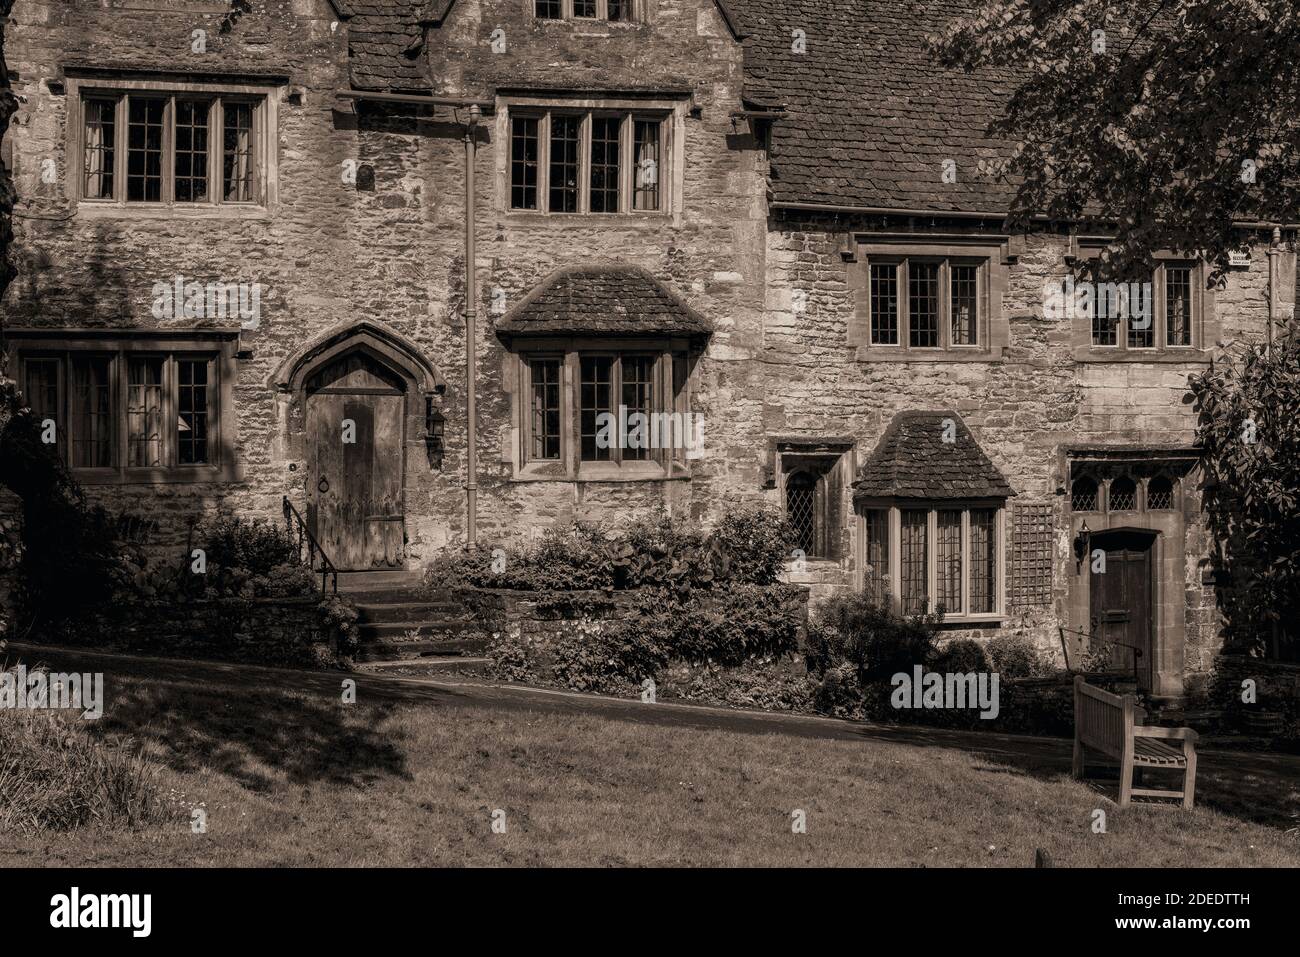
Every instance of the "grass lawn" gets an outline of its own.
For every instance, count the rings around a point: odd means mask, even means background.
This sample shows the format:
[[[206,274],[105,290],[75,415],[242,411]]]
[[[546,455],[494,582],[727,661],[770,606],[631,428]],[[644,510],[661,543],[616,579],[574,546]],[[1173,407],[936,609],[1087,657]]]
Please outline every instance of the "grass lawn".
[[[108,711],[93,733],[128,736],[144,744],[176,813],[175,822],[136,831],[89,828],[69,833],[7,836],[0,843],[2,865],[742,865],[1032,866],[1036,847],[1048,850],[1058,866],[1300,866],[1300,842],[1294,834],[1200,807],[1191,813],[1145,805],[1121,811],[1089,787],[1055,773],[1032,773],[963,751],[876,740],[838,740],[654,725],[601,716],[446,704],[385,703],[344,706],[320,693],[274,687],[177,683],[130,675],[111,677]],[[208,832],[191,833],[190,808],[206,808]],[[1092,833],[1092,811],[1107,813],[1107,834]],[[807,833],[792,833],[793,810],[806,811]],[[506,833],[492,833],[492,811],[505,811]]]

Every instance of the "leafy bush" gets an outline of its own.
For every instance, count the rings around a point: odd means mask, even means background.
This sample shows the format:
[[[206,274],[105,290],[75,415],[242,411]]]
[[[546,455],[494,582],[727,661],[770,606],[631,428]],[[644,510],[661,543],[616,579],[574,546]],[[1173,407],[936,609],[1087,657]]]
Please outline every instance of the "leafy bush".
[[[1197,443],[1201,448],[1203,507],[1216,545],[1210,556],[1218,581],[1217,598],[1225,619],[1224,637],[1230,650],[1274,655],[1283,652],[1272,643],[1275,632],[1281,641],[1300,641],[1295,624],[1300,618],[1300,435],[1300,321],[1291,321],[1269,351],[1259,344],[1251,345],[1240,358],[1217,358],[1203,374],[1189,378],[1192,399],[1198,414]]]
[[[1042,677],[1048,674],[1052,670],[1050,665],[1043,657],[1034,643],[1027,636],[1014,634],[997,635],[987,643],[986,648],[993,669],[1004,678]]]
[[[657,680],[656,694],[660,698],[676,698],[708,702],[726,706],[777,711],[808,712],[813,710],[814,688],[805,675],[792,673],[785,662],[757,661],[734,667],[674,665],[666,669]]]
[[[727,583],[775,583],[794,537],[792,528],[773,508],[747,505],[726,516],[710,534],[683,528],[661,512],[638,520],[622,531],[607,531],[591,523],[578,522],[570,526],[548,529],[536,546],[521,549],[484,545],[468,552],[445,552],[431,563],[425,580],[434,589],[459,586],[537,591],[662,588],[684,596],[692,590]]]
[[[988,653],[983,644],[972,639],[963,638],[951,640],[942,645],[934,659],[931,670],[945,674],[990,673],[994,670]]]
[[[634,689],[645,679],[654,677],[668,663],[669,655],[649,637],[632,629],[618,628],[593,634],[573,633],[561,640],[553,650],[552,673],[561,683],[574,690],[608,694],[625,694]]]
[[[4,711],[0,711],[0,831],[27,833],[68,830],[89,825],[132,828],[167,820],[173,816],[162,797],[157,769],[131,748],[98,740],[68,716],[47,711]]]
[[[865,686],[886,682],[897,672],[911,673],[914,665],[930,666],[937,655],[936,642],[942,614],[902,617],[862,593],[835,596],[824,604],[810,629],[807,651],[811,671],[820,675],[826,668],[846,662],[856,667],[860,683]]]

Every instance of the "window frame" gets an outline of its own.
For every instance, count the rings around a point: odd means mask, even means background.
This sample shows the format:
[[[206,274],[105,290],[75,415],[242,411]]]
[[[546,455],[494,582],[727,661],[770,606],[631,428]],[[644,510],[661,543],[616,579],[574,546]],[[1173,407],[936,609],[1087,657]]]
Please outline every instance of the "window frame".
[[[1009,324],[1001,308],[1009,279],[1009,267],[1018,260],[1008,238],[986,234],[940,234],[923,238],[910,233],[885,232],[848,234],[841,256],[848,265],[848,284],[855,301],[847,332],[848,345],[855,348],[855,361],[948,362],[1000,362],[1009,339]],[[910,346],[910,284],[907,280],[908,262],[939,263],[940,294],[938,308],[939,334],[937,346]],[[978,316],[975,325],[975,343],[954,344],[952,325],[952,282],[954,266],[973,266],[976,270]],[[873,267],[893,265],[897,294],[895,317],[898,327],[896,343],[873,341],[872,277]]]
[[[1208,363],[1211,348],[1220,336],[1220,324],[1217,317],[1215,290],[1207,286],[1208,267],[1203,261],[1167,249],[1154,253],[1155,265],[1152,276],[1152,346],[1129,346],[1127,318],[1117,321],[1115,345],[1100,345],[1094,342],[1091,316],[1073,315],[1071,336],[1075,361],[1087,362],[1131,362]],[[1168,311],[1167,270],[1172,267],[1190,268],[1190,342],[1184,346],[1168,344]],[[1067,260],[1071,267],[1071,275],[1076,283],[1087,278],[1086,264],[1097,261],[1102,244],[1090,238],[1076,243],[1077,255]]]
[[[586,222],[623,222],[638,218],[657,220],[680,217],[683,128],[685,104],[681,101],[638,99],[602,100],[521,97],[498,101],[498,141],[506,144],[497,161],[497,209],[506,216],[525,218],[580,218]],[[618,210],[593,212],[591,207],[592,123],[594,117],[611,117],[619,119],[619,151]],[[575,211],[567,212],[551,209],[552,117],[562,115],[579,117],[578,168],[578,197]],[[521,117],[537,122],[537,191],[535,208],[514,206],[514,121]],[[636,137],[637,125],[646,121],[658,125],[658,208],[636,209]]]
[[[615,417],[622,398],[622,358],[652,356],[651,387],[651,413],[689,413],[693,376],[690,368],[697,355],[687,340],[674,338],[642,338],[623,340],[604,340],[585,338],[536,338],[518,340],[507,355],[515,368],[515,401],[514,428],[517,438],[512,444],[515,480],[587,481],[592,480],[630,481],[686,477],[689,473],[687,449],[650,448],[643,459],[626,458],[620,442],[610,447],[608,460],[584,460],[581,456],[581,359],[593,356],[612,356],[610,391]],[[560,453],[558,458],[544,459],[534,456],[532,363],[539,359],[560,359]],[[679,390],[674,388],[676,362],[684,361],[687,369]]]
[[[66,94],[76,120],[68,124],[66,143],[68,172],[66,195],[76,204],[77,215],[101,216],[266,218],[278,203],[277,86],[266,84],[192,82],[183,80],[149,80],[78,77],[69,79]],[[128,200],[129,98],[164,99],[164,109],[160,200]],[[175,137],[176,103],[184,99],[208,102],[207,201],[175,201]],[[85,132],[89,101],[114,101],[114,160],[112,197],[94,197],[85,195]],[[245,103],[251,106],[251,138],[252,186],[250,200],[224,200],[224,104]]]
[[[868,346],[872,349],[885,349],[925,353],[964,351],[975,352],[987,351],[988,301],[988,259],[980,257],[962,256],[911,255],[901,253],[896,255],[872,256],[867,260],[867,288]],[[909,268],[913,264],[938,264],[938,340],[935,346],[911,346],[911,297]],[[976,342],[967,344],[952,343],[952,269],[954,265],[975,267],[977,288]],[[874,313],[871,306],[873,280],[871,266],[894,265],[896,296],[895,314],[897,343],[874,342]]]
[[[234,422],[233,401],[236,337],[219,334],[199,339],[186,339],[174,336],[108,337],[85,331],[77,338],[55,338],[43,335],[26,336],[16,329],[9,335],[16,340],[16,360],[24,393],[29,387],[28,366],[31,361],[52,360],[57,361],[57,451],[79,482],[86,484],[189,483],[238,480],[241,472],[234,453]],[[90,357],[108,358],[111,436],[109,466],[74,466],[71,449],[76,436],[72,413],[72,361]],[[162,387],[162,417],[167,426],[162,435],[164,465],[130,466],[129,440],[129,361],[138,358],[163,358]],[[197,359],[207,361],[207,463],[180,464],[178,372],[180,360]],[[58,330],[62,336],[79,336],[77,331]]]
[[[945,614],[944,625],[998,623],[1006,618],[1007,594],[1006,552],[1008,541],[1006,522],[1006,501],[999,499],[923,500],[873,499],[857,503],[856,522],[858,564],[857,587],[864,591],[869,584],[865,566],[870,546],[867,538],[871,512],[886,512],[887,569],[874,577],[885,577],[884,590],[894,611],[902,612],[902,512],[907,511],[926,511],[926,611],[933,611],[938,590],[938,534],[939,512],[961,511],[961,609],[957,612],[950,611]],[[993,610],[986,612],[971,612],[971,516],[974,511],[993,511],[994,544],[993,561]]]
[[[576,15],[575,0],[558,0],[561,14],[557,17],[542,17],[537,14],[537,4],[535,0],[530,5],[530,12],[534,22],[545,23],[576,21],[588,23],[639,23],[639,4],[634,0],[622,0],[623,8],[623,16],[617,20],[610,20],[608,14],[608,0],[595,0],[596,14],[592,17]]]

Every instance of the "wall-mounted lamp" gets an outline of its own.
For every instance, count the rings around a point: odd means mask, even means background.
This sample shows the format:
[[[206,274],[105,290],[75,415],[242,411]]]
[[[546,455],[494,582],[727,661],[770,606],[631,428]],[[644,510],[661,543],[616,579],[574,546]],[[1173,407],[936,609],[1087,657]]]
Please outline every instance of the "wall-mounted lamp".
[[[1073,550],[1076,558],[1076,562],[1082,562],[1087,555],[1090,541],[1090,531],[1085,520],[1073,540]]]
[[[434,408],[432,398],[426,397],[426,405],[425,426],[423,436],[426,448],[429,464],[432,469],[441,469],[444,449],[445,417]]]

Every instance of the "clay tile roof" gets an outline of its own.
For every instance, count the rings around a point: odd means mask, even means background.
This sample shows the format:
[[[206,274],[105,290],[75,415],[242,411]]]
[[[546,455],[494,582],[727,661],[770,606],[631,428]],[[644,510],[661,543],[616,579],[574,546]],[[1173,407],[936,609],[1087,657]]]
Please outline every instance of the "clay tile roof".
[[[572,267],[553,274],[532,291],[496,325],[496,333],[505,336],[533,334],[620,335],[665,334],[687,336],[708,336],[712,331],[710,323],[693,310],[665,285],[641,268],[623,265]]]
[[[426,4],[404,0],[351,0],[352,17],[349,21],[349,53],[352,83],[355,88],[374,90],[402,90],[427,89],[431,86],[422,56],[424,29],[421,21],[429,15]]]
[[[988,140],[983,130],[1010,99],[1014,76],[987,70],[971,74],[937,67],[923,45],[926,37],[973,7],[968,0],[732,0],[746,34],[745,79],[747,89],[762,91],[762,98],[781,102],[790,115],[772,126],[772,201],[832,206],[1000,213],[1008,208],[1013,188],[979,172],[978,160],[1009,155],[1009,144]],[[956,161],[956,183],[943,183],[943,160]],[[794,52],[796,29],[806,38],[806,53]]]
[[[1007,498],[1016,494],[1000,471],[987,457],[960,417],[954,411],[909,411],[896,414],[884,435],[860,471],[860,478],[853,484],[855,501],[872,497],[948,500],[979,498]],[[945,420],[952,420],[955,442],[944,442]]]

